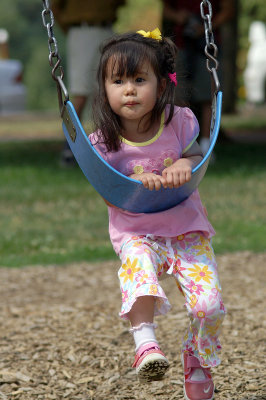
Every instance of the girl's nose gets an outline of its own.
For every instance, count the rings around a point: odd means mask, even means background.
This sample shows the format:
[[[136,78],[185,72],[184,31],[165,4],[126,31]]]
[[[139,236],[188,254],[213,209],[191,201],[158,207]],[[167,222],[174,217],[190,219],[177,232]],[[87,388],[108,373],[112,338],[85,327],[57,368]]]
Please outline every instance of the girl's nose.
[[[136,89],[134,84],[130,81],[128,81],[125,87],[125,95],[132,95],[136,93]]]

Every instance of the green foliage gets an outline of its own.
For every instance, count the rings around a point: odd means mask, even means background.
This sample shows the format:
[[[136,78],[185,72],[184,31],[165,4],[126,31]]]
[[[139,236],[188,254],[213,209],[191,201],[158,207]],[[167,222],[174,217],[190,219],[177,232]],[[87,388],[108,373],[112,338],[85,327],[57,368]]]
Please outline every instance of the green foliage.
[[[58,109],[57,97],[57,93],[55,83],[51,76],[51,68],[48,62],[48,54],[47,43],[43,42],[36,46],[35,50],[31,56],[31,61],[28,65],[24,75],[27,86],[28,94],[28,103],[31,109],[47,109],[47,104],[51,108]]]
[[[153,29],[161,24],[161,15],[162,5],[160,0],[127,0],[127,2],[124,6],[120,8],[118,15],[118,20],[115,26],[115,30],[118,32],[134,31],[140,29],[149,30]]]
[[[241,12],[246,15],[253,20],[258,20],[266,22],[266,12],[265,1],[263,0],[240,0],[240,1]]]
[[[18,59],[22,61],[24,68],[24,82],[27,87],[28,93],[28,109],[46,109],[57,108],[57,97],[55,84],[51,77],[51,70],[48,59],[48,40],[46,28],[43,25],[41,14],[43,8],[42,1],[30,0],[1,0],[0,5],[0,27],[8,30],[10,37],[9,44],[10,58]],[[55,27],[55,32],[58,42],[60,55],[64,60],[65,50],[65,36]]]
[[[250,25],[252,21],[261,21],[266,23],[266,11],[265,0],[239,0],[239,16],[238,20],[239,30],[239,45],[241,49],[247,49],[249,45],[248,38],[248,33]]]

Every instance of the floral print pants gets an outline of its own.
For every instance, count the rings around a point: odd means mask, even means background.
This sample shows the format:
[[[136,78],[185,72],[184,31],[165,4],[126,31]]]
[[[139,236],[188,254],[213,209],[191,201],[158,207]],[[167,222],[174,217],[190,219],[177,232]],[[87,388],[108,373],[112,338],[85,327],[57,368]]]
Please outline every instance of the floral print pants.
[[[120,254],[122,265],[118,272],[122,296],[122,307],[120,317],[128,319],[127,315],[137,298],[141,296],[156,296],[155,309],[154,315],[165,314],[171,307],[167,298],[159,282],[159,278],[164,274],[173,275],[178,287],[185,298],[185,305],[187,309],[190,322],[188,330],[183,339],[183,349],[196,356],[203,367],[212,367],[221,363],[218,354],[221,347],[218,337],[221,324],[225,314],[225,310],[221,296],[221,291],[214,254],[210,242],[203,234],[196,232],[172,238],[155,237],[151,235],[133,237],[124,243],[121,249]]]

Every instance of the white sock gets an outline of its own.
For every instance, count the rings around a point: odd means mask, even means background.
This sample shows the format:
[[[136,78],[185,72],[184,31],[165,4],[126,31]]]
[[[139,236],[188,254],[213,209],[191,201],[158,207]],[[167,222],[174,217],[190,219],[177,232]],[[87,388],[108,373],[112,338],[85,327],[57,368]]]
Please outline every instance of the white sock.
[[[154,329],[155,331],[156,325],[157,324],[151,323],[144,323],[146,322],[142,323],[138,326],[137,327],[133,327],[129,330],[132,334],[134,339],[136,348],[135,349],[136,353],[138,351],[140,347],[151,342],[153,342],[158,343],[156,339]]]
[[[191,377],[192,380],[195,381],[203,381],[205,379],[205,375],[201,368],[195,368],[195,369],[192,374]]]

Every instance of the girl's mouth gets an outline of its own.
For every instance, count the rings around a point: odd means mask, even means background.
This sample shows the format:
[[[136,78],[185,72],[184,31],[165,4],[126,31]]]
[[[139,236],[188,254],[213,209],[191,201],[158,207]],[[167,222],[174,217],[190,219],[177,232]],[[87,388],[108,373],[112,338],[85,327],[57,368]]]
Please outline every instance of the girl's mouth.
[[[133,106],[134,106],[138,104],[137,102],[128,102],[124,104],[126,105],[124,106],[130,106],[128,107]]]

